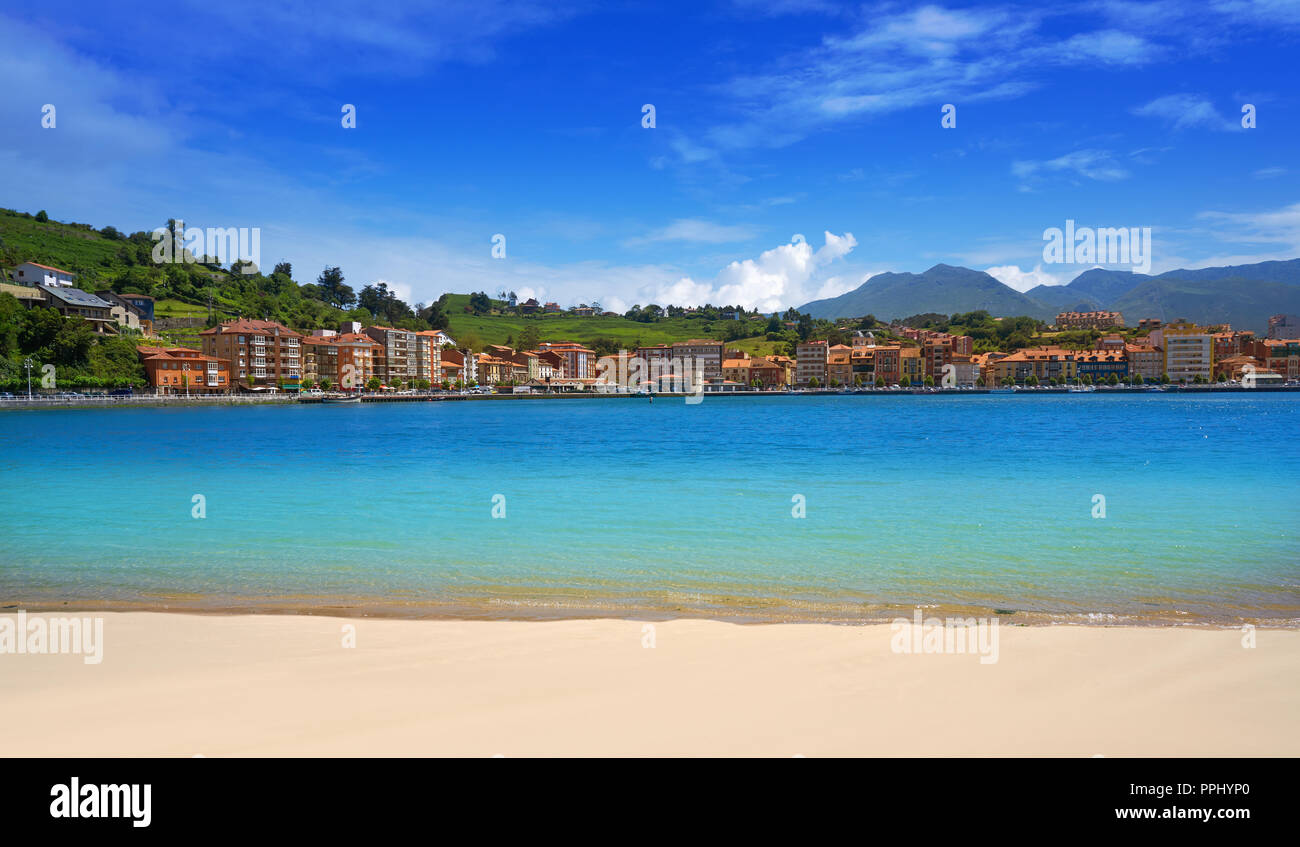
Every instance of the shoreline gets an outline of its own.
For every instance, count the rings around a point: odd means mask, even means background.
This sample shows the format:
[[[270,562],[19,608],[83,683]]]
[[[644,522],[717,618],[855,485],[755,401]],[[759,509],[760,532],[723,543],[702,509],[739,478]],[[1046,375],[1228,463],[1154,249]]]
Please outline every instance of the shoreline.
[[[1300,631],[1300,611],[1289,614],[1265,613],[1210,616],[1172,610],[1142,615],[1117,612],[1056,612],[941,603],[914,604],[874,604],[870,612],[805,614],[765,612],[739,604],[732,609],[562,603],[531,598],[467,600],[421,603],[373,598],[347,604],[320,597],[315,603],[281,598],[262,602],[142,601],[67,600],[22,602],[0,597],[0,616],[13,614],[106,613],[174,614],[220,617],[292,617],[398,621],[544,623],[603,620],[643,623],[698,621],[757,627],[792,625],[830,626],[854,628],[888,625],[899,619],[909,619],[919,609],[926,618],[996,620],[1004,627],[1043,628],[1053,627],[1238,630],[1248,625],[1260,630]]]
[[[839,396],[883,397],[921,396],[1033,396],[1078,394],[1087,396],[1184,395],[1222,394],[1250,396],[1261,393],[1300,393],[1300,385],[1261,385],[1251,388],[1229,385],[1170,385],[1153,392],[1154,385],[1128,387],[1095,386],[1093,391],[1072,391],[1067,387],[1019,387],[1010,393],[1006,389],[974,388],[827,389],[804,389],[788,391],[706,391],[702,396],[706,399],[734,397],[816,397]],[[202,396],[142,395],[72,398],[48,397],[27,397],[0,398],[0,411],[11,410],[86,408],[90,409],[224,406],[328,405],[322,399],[291,394],[265,396],[230,394]],[[653,393],[577,391],[574,392],[464,394],[362,395],[361,403],[403,403],[522,400],[567,400],[590,399],[614,400],[679,399],[697,395],[678,392],[657,392]]]
[[[77,655],[0,655],[7,681],[0,703],[9,718],[0,729],[0,747],[9,756],[825,756],[1294,756],[1300,754],[1300,689],[1300,633],[1263,631],[1249,650],[1237,632],[1187,628],[1058,626],[999,628],[996,660],[985,664],[973,652],[923,655],[894,650],[891,628],[821,625],[750,627],[697,619],[656,623],[604,619],[554,622],[405,621],[309,616],[107,613],[103,615],[102,662],[88,665]]]

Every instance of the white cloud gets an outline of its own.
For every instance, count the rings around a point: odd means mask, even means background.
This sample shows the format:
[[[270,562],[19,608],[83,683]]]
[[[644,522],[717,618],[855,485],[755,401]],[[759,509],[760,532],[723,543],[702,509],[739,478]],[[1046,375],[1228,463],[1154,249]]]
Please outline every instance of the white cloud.
[[[1068,284],[1070,279],[1048,273],[1043,270],[1041,265],[1037,265],[1031,270],[1023,271],[1016,265],[1005,265],[986,268],[985,272],[1004,284],[1020,292],[1025,292],[1039,285],[1047,285],[1051,286]]]
[[[1276,245],[1295,255],[1300,253],[1300,202],[1286,207],[1261,212],[1233,213],[1214,211],[1206,211],[1199,214],[1198,218],[1214,222],[1213,232],[1215,236],[1224,241],[1248,244],[1271,244]]]
[[[1049,160],[1024,160],[1012,162],[1012,174],[1019,178],[1029,179],[1048,173],[1070,173],[1090,179],[1101,181],[1118,181],[1128,177],[1130,173],[1118,164],[1108,150],[1083,149]]]
[[[1059,45],[1060,56],[1075,61],[1098,60],[1104,63],[1118,65],[1139,65],[1153,61],[1161,56],[1163,49],[1136,35],[1115,30],[1106,30],[1096,32],[1076,34]]]
[[[736,225],[724,225],[702,219],[678,219],[666,226],[639,237],[627,239],[622,243],[627,246],[664,242],[679,242],[717,244],[750,240],[755,235],[749,227]]]
[[[1231,130],[1238,126],[1220,114],[1214,106],[1207,98],[1197,95],[1181,93],[1160,97],[1132,110],[1135,115],[1158,118],[1175,129],[1182,129],[1201,126],[1219,130]]]

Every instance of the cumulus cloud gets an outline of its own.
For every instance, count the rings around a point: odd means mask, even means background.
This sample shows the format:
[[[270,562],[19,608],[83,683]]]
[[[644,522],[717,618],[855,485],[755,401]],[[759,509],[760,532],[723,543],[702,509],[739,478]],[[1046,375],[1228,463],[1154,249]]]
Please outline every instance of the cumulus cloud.
[[[1004,265],[986,268],[985,272],[1004,284],[1020,292],[1025,292],[1039,285],[1047,285],[1051,286],[1067,284],[1069,280],[1062,277],[1045,272],[1041,265],[1037,265],[1031,270],[1023,271],[1016,265]]]
[[[806,240],[798,239],[764,252],[758,258],[732,262],[718,274],[712,302],[773,311],[813,299],[809,294],[809,286],[819,270],[849,254],[857,243],[851,232],[840,236],[825,231],[823,246],[815,252]]]

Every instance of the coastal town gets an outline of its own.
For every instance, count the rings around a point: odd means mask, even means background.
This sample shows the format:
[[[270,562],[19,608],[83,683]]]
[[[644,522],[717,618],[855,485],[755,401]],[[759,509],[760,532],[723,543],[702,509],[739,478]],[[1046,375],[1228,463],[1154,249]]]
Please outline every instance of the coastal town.
[[[1265,337],[1223,326],[1141,319],[1135,328],[1126,328],[1123,314],[1114,311],[1060,312],[1051,328],[1058,331],[1091,330],[1099,336],[1090,349],[1047,344],[1006,351],[975,352],[975,338],[893,322],[879,341],[874,332],[842,326],[836,330],[849,344],[811,337],[793,344],[793,355],[754,355],[719,339],[702,338],[631,348],[607,355],[573,340],[539,340],[530,350],[499,344],[461,345],[444,330],[415,330],[346,320],[336,328],[300,332],[275,321],[240,317],[199,331],[198,347],[167,345],[154,335],[154,297],[106,289],[91,293],[76,287],[73,272],[30,262],[16,268],[16,284],[4,287],[31,308],[46,308],[88,322],[97,333],[139,336],[136,350],[148,384],[140,388],[160,395],[377,393],[381,394],[475,390],[517,394],[587,392],[727,392],[912,388],[979,389],[1046,386],[1195,385],[1230,382],[1251,387],[1288,384],[1300,380],[1300,317],[1272,315]],[[519,305],[522,315],[559,308],[531,300]]]

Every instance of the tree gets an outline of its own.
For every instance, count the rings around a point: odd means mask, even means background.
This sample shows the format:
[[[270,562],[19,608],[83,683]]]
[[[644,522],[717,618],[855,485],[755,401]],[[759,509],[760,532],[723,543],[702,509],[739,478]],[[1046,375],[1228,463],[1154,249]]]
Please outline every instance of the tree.
[[[875,387],[880,388],[884,388],[886,384],[883,376],[878,376],[875,381]]]
[[[923,383],[925,387],[933,387],[935,383],[932,375],[927,374],[924,378]]]
[[[520,350],[532,350],[536,349],[540,342],[540,332],[537,326],[533,323],[529,323],[521,330],[518,343]]]
[[[1144,382],[1144,378],[1140,373],[1136,373],[1132,375],[1132,385],[1142,385]]]
[[[797,333],[801,341],[806,341],[812,333],[814,328],[814,324],[810,315],[805,313],[800,313],[797,323]]]
[[[1118,375],[1112,371],[1106,379],[1107,384],[1113,386],[1118,385],[1119,381]]]
[[[344,277],[339,267],[325,268],[319,276],[316,283],[320,292],[323,301],[339,309],[349,309],[358,301],[353,289],[344,283]]]
[[[820,387],[820,382],[816,376],[809,378],[808,386],[815,389]]]
[[[1040,381],[1037,375],[1031,373],[1025,380],[1026,385],[1033,386],[1039,385]]]
[[[374,391],[379,389],[381,385],[381,382],[378,377],[373,376],[367,381],[366,386],[369,390]]]
[[[899,383],[900,386],[905,388],[910,387],[911,381],[908,375],[905,374],[900,376]]]
[[[44,223],[49,221],[48,215],[46,211],[42,209],[36,214],[35,219],[36,221]]]
[[[291,263],[287,262],[281,262],[276,264],[273,271],[273,275],[282,275],[291,279],[292,277],[292,270]]]
[[[491,309],[492,305],[490,299],[486,293],[482,291],[470,294],[469,303],[470,307],[474,314],[479,315],[487,314]]]
[[[1166,373],[1162,373],[1160,380],[1160,384],[1168,384],[1170,381],[1170,376]]]
[[[327,377],[322,377],[319,383],[321,389],[327,391],[331,389],[332,385],[332,381]]]

